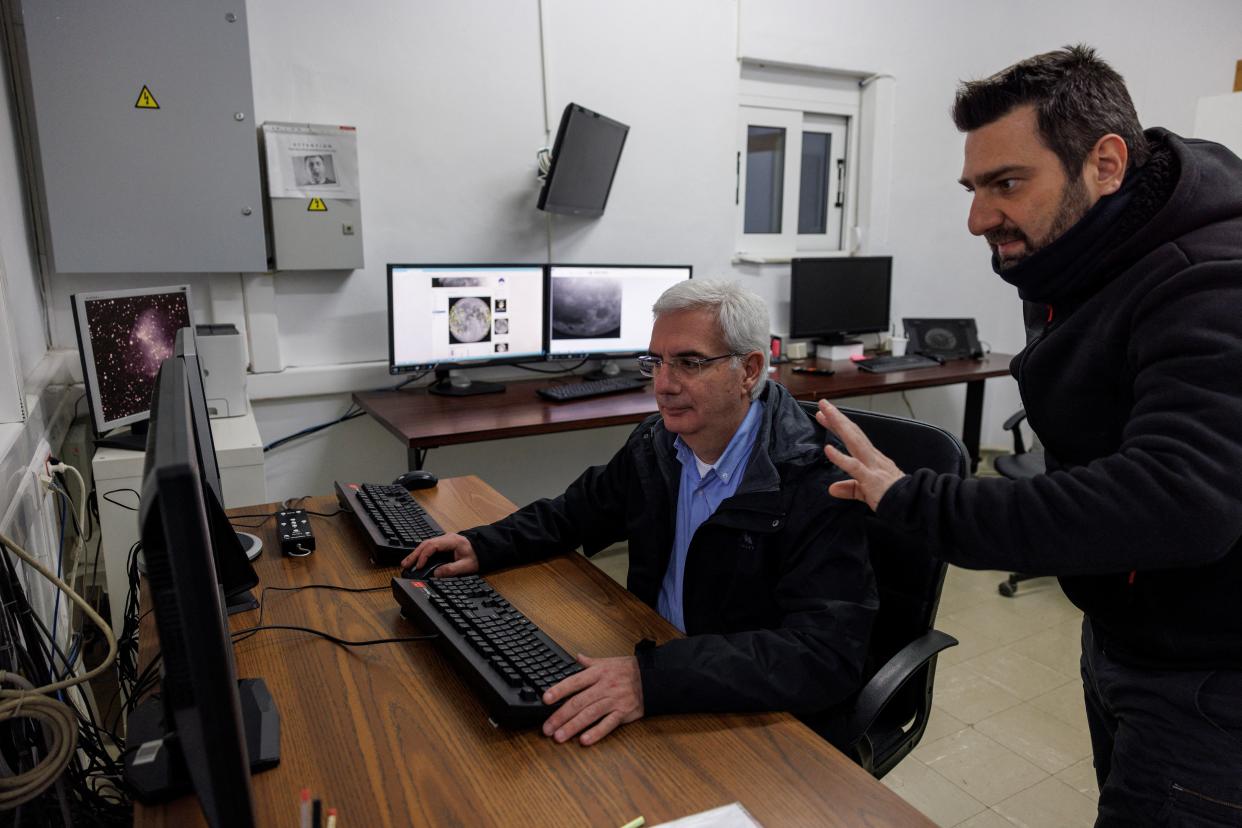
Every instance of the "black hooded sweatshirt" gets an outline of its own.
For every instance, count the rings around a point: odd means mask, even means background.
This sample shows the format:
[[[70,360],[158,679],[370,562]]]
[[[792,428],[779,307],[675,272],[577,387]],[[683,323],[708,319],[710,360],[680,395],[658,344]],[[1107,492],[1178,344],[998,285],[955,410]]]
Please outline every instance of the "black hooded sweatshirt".
[[[926,533],[940,545],[945,559],[962,566],[1058,575],[1068,597],[1087,614],[1098,642],[1116,659],[1141,668],[1242,668],[1242,356],[1242,160],[1218,144],[1179,137],[1160,128],[1147,131],[1154,155],[1115,195],[1103,198],[1063,236],[1002,275],[1027,302],[1047,305],[1046,325],[1011,362],[1031,426],[1045,446],[1049,473],[1028,480],[964,479],[917,470],[896,483],[878,505],[880,519]]]

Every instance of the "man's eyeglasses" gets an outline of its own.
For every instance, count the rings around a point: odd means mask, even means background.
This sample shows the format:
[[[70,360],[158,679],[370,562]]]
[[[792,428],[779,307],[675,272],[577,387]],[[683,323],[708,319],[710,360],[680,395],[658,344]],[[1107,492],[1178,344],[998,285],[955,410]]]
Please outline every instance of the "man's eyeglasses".
[[[685,377],[697,377],[709,363],[743,355],[734,353],[729,353],[718,356],[712,357],[679,356],[670,358],[666,360],[660,357],[647,355],[637,357],[640,372],[643,376],[653,377],[661,367],[668,367],[673,374]]]

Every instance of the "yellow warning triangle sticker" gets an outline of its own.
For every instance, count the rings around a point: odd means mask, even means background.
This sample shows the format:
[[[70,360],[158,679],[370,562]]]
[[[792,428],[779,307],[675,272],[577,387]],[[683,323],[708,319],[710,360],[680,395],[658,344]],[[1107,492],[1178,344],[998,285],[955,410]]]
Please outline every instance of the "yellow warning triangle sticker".
[[[135,108],[148,109],[160,109],[160,106],[153,96],[148,86],[144,84],[142,88],[139,96],[135,104]]]
[[[326,212],[327,208],[325,202],[320,198],[312,198],[308,206],[307,211],[320,212]]]

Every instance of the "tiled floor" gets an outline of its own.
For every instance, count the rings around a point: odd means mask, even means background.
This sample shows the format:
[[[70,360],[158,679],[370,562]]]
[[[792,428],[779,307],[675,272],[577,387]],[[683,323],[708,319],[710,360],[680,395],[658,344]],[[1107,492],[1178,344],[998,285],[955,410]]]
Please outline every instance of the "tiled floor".
[[[921,745],[882,781],[942,826],[1092,826],[1095,818],[1097,792],[1078,670],[1081,613],[1064,597],[1053,578],[1022,583],[1015,598],[1002,597],[996,588],[1005,573],[968,571],[952,567],[946,580],[937,627],[957,637],[962,644],[941,654],[936,681],[933,713]]]
[[[1015,598],[1001,597],[996,588],[1006,573],[969,571],[950,567],[936,625],[962,642],[941,654],[937,673],[932,717],[919,747],[883,779],[883,783],[943,827],[979,828],[1014,826],[1069,828],[1094,824],[1097,794],[1078,669],[1081,613],[1070,604],[1051,577],[1022,583]],[[624,546],[599,554],[593,561],[623,584],[627,562]]]

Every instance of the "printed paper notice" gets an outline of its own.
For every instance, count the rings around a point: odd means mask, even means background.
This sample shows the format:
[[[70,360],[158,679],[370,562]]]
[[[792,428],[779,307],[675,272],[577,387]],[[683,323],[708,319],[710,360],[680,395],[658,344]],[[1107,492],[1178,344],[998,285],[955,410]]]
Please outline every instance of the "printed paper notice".
[[[738,801],[728,805],[660,824],[654,828],[761,828],[760,824],[752,816]]]
[[[272,198],[295,198],[302,199],[325,198],[355,200],[359,199],[358,167],[355,131],[351,128],[328,126],[266,123],[262,126],[264,131],[269,193]]]

